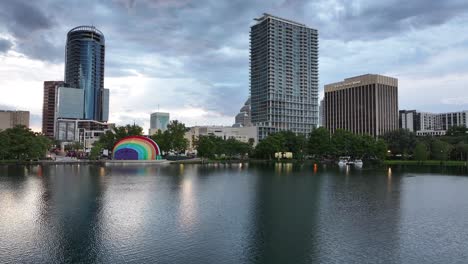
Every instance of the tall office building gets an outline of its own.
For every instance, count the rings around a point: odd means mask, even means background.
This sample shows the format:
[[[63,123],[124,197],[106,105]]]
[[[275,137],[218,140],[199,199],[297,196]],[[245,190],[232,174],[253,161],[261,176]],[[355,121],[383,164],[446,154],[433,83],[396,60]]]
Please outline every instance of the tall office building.
[[[50,138],[54,138],[54,132],[56,105],[56,92],[59,86],[63,86],[63,81],[44,81],[43,100],[42,124],[42,133],[46,136]]]
[[[283,130],[289,130],[299,134],[308,134],[317,126],[318,120],[318,31],[296,22],[267,14],[256,19],[256,24],[251,27],[250,38],[250,82],[251,104],[251,120],[254,125],[259,127],[259,140],[271,133]]]
[[[338,129],[342,129],[350,131],[357,134],[368,134],[376,137],[390,131],[398,129],[399,124],[398,117],[398,80],[395,78],[372,74],[364,75],[345,79],[344,81],[325,85],[325,123],[327,128],[333,133]]]
[[[16,126],[20,125],[24,126],[29,127],[30,119],[30,115],[29,111],[24,111],[4,110],[0,110],[0,130],[2,130],[15,127]]]
[[[169,113],[159,112],[155,112],[151,114],[150,119],[150,126],[149,135],[153,135],[154,134],[159,130],[164,131],[166,130],[170,120],[170,115]]]
[[[102,121],[107,121],[108,111],[108,92],[104,88],[104,69],[105,43],[104,34],[92,26],[79,26],[70,30],[67,35],[65,66],[65,82],[68,87],[82,89],[84,93],[84,106],[82,119]]]

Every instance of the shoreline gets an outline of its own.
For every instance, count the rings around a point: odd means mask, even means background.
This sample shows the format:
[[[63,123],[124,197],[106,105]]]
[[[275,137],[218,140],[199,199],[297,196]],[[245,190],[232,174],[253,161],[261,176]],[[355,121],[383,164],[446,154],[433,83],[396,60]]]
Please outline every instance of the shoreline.
[[[111,165],[150,165],[173,164],[226,164],[243,163],[260,164],[283,163],[298,163],[309,162],[316,163],[321,165],[326,164],[336,164],[333,162],[322,162],[311,160],[282,160],[244,159],[220,160],[203,160],[199,158],[194,159],[178,160],[165,160],[143,161],[137,161],[139,160],[131,161],[109,160],[72,160],[62,161],[44,160],[32,161],[10,160],[0,160],[0,165],[74,165],[79,164],[86,165],[90,164],[110,166]],[[384,165],[433,166],[437,166],[444,167],[449,166],[468,167],[468,161],[450,161],[429,160],[425,161],[405,160],[386,160],[380,164]]]

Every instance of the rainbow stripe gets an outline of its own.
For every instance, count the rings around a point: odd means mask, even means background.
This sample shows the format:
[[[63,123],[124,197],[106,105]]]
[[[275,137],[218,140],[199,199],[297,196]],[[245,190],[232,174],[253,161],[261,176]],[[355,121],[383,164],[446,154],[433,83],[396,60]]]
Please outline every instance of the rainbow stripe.
[[[122,139],[115,144],[112,155],[114,160],[154,160],[158,158],[160,154],[160,150],[158,145],[151,139],[146,137],[140,136],[129,136]]]

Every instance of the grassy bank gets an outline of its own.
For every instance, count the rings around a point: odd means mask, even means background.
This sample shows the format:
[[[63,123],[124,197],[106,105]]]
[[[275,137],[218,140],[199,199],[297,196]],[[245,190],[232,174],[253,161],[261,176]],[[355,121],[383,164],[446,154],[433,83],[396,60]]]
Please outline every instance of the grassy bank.
[[[450,161],[430,160],[425,161],[405,160],[386,160],[385,159],[384,164],[389,165],[417,165],[438,166],[467,166],[467,162],[465,161]]]

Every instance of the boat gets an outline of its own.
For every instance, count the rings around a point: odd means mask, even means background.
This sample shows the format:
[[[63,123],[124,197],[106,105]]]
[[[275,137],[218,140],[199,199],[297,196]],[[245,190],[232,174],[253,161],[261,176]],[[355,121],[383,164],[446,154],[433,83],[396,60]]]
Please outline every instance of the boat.
[[[355,167],[359,167],[359,168],[363,166],[363,164],[362,160],[358,159],[354,160],[354,163],[353,163]]]
[[[350,162],[350,157],[348,156],[341,156],[343,157],[339,157],[339,161],[338,164],[339,166],[343,166],[348,165],[349,160]]]

